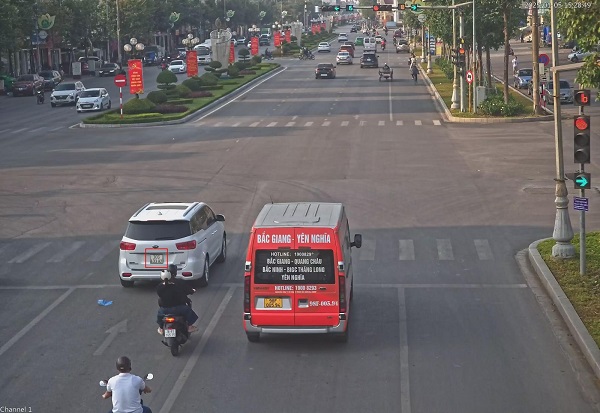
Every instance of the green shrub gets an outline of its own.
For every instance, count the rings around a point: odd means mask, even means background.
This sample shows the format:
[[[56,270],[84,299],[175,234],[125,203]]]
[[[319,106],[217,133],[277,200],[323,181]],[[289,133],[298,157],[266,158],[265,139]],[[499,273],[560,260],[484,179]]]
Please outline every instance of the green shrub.
[[[211,97],[214,95],[209,91],[199,91],[195,92],[192,92],[190,96],[192,98],[198,98]]]
[[[228,75],[233,78],[238,77],[239,75],[240,69],[239,69],[234,65],[230,65],[227,70],[228,70]]]
[[[480,109],[483,114],[493,116],[514,116],[524,111],[524,107],[511,96],[510,95],[508,103],[504,103],[504,97],[502,93],[496,93],[487,97],[485,101],[481,103]]]
[[[183,81],[182,84],[183,85],[190,89],[190,91],[199,91],[201,86],[199,80],[197,80],[193,78],[190,78]]]
[[[148,113],[155,112],[155,107],[156,105],[147,99],[141,99],[135,98],[126,102],[123,106],[123,113],[128,115],[131,114],[135,114]]]
[[[191,92],[190,88],[182,84],[180,86],[179,84],[176,88],[177,91],[179,96],[184,98],[188,96]]]
[[[208,66],[205,66],[204,70],[207,72],[215,72],[216,69],[212,67]]]
[[[245,62],[239,61],[232,64],[240,70],[246,69],[247,68],[251,66],[252,65],[248,62]]]
[[[222,63],[219,61],[211,61],[208,66],[214,69],[218,69],[222,67]]]
[[[283,53],[289,53],[292,49],[291,45],[287,43],[283,43],[285,44],[282,44]]]
[[[239,74],[242,75],[252,75],[256,74],[256,72],[252,70],[246,69],[242,70],[241,70]]]
[[[181,105],[192,104],[193,102],[193,97],[192,99],[191,96],[188,98],[180,98],[170,99],[165,103],[175,105],[173,104]],[[199,92],[190,92],[190,96],[193,93],[201,93]]]
[[[175,98],[179,98],[179,91],[174,88],[172,89],[167,90],[164,92],[168,98],[169,99]],[[175,86],[174,84],[173,86]]]
[[[167,85],[175,83],[177,83],[177,76],[169,70],[162,70],[158,75],[156,80],[158,84],[163,84]]]
[[[256,55],[252,57],[250,63],[253,65],[260,64],[262,60],[262,57],[258,55]]]
[[[158,84],[157,87],[158,89],[167,91],[172,90],[174,90],[176,86],[175,84]]]
[[[168,99],[168,97],[166,93],[162,91],[153,91],[148,94],[147,99],[154,103],[155,104],[160,104],[165,103]]]
[[[447,60],[440,57],[439,57],[435,59],[435,62],[440,68],[444,73],[448,79],[453,79],[454,73],[454,67],[451,62]]]
[[[250,55],[250,51],[246,48],[243,48],[238,51],[238,55],[241,60],[244,61],[248,59]]]
[[[182,113],[187,111],[188,110],[186,106],[180,105],[164,104],[162,105],[157,105],[155,109],[158,113],[164,114],[175,113]]]
[[[218,81],[218,77],[213,74],[209,73],[205,73],[200,77],[201,85],[204,86],[213,86],[217,85]]]

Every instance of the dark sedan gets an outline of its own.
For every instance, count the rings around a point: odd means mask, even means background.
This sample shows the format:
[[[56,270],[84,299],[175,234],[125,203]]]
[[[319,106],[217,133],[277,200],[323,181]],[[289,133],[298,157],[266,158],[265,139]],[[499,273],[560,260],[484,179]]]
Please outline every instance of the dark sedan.
[[[335,65],[330,63],[320,63],[322,64],[318,64],[317,68],[315,70],[315,79],[324,78],[330,78],[335,79],[336,75]]]
[[[55,86],[57,86],[62,80],[62,76],[58,71],[50,70],[39,72],[39,76],[44,79],[44,90],[53,90]]]
[[[120,73],[121,70],[119,65],[115,63],[109,63],[101,66],[98,72],[98,73],[100,77],[105,76],[115,76],[115,75]]]
[[[37,90],[43,90],[44,86],[44,79],[36,74],[28,74],[19,76],[13,85],[13,96],[15,97],[21,95],[29,95],[34,96]]]

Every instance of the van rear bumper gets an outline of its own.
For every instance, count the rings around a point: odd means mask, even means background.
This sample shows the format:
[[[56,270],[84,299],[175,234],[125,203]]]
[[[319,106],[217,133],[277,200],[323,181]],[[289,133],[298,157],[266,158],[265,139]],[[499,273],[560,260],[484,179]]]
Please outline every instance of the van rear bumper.
[[[253,325],[250,319],[250,314],[245,313],[244,316],[244,324],[246,332],[251,333],[285,334],[319,334],[342,333],[346,330],[347,323],[346,314],[340,314],[340,319],[338,324],[334,326],[264,326],[264,327]]]

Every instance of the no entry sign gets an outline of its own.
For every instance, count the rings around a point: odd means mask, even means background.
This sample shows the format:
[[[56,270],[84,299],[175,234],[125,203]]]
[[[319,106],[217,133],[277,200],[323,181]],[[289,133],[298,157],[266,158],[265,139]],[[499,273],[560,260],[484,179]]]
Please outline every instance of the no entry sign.
[[[123,87],[127,86],[127,80],[126,76],[122,74],[119,74],[114,77],[114,84],[118,87]]]

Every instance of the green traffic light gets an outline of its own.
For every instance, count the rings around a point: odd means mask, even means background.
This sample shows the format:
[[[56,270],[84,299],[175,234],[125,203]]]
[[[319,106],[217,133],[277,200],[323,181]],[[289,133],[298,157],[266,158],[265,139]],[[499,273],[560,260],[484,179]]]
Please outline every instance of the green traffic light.
[[[340,6],[336,6],[338,5],[334,6],[334,11],[340,11]]]
[[[412,4],[410,7],[411,11],[417,11],[418,9],[418,5],[416,4]]]

